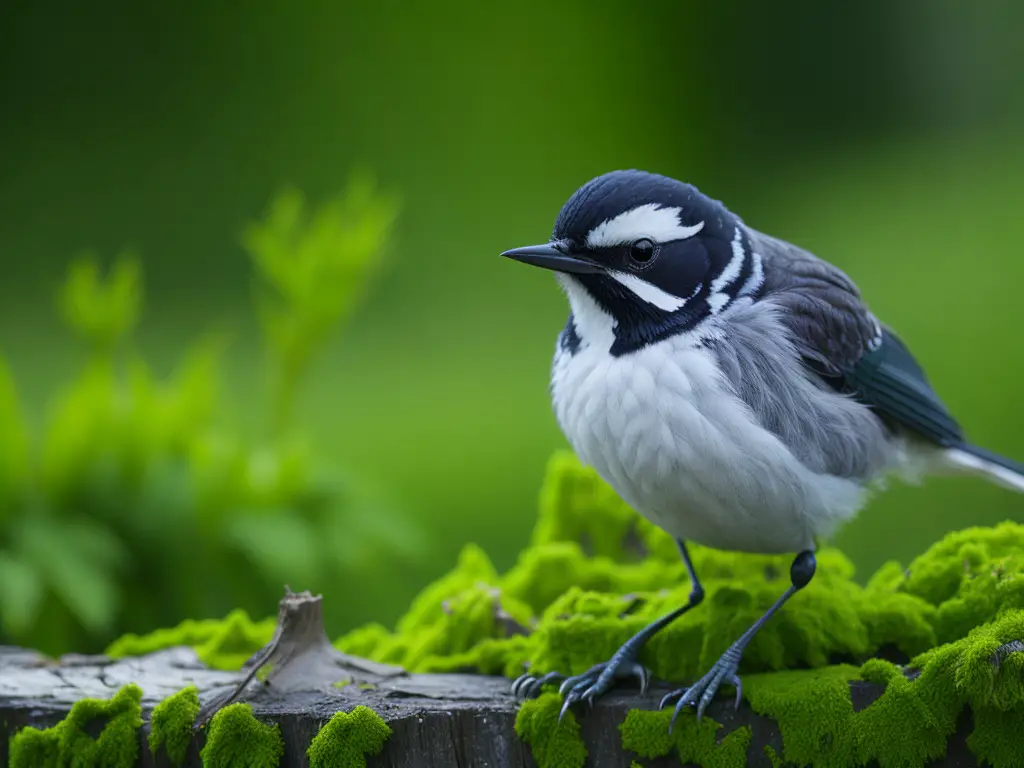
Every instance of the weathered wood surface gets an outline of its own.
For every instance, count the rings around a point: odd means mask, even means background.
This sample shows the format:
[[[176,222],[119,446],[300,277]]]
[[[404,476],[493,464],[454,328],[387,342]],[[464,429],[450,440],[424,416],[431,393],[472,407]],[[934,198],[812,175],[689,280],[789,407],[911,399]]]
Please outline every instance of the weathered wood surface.
[[[513,727],[517,705],[506,679],[471,675],[401,675],[382,680],[372,691],[353,686],[325,691],[276,695],[256,682],[243,696],[260,720],[279,723],[287,750],[281,766],[307,766],[305,751],[316,732],[335,712],[363,704],[379,713],[394,731],[381,755],[368,761],[371,766],[394,768],[518,768],[535,765],[527,745],[517,739]],[[62,719],[76,700],[85,697],[109,698],[124,684],[135,682],[144,690],[144,719],[158,701],[192,683],[198,687],[203,704],[233,691],[243,674],[207,670],[189,648],[172,649],[143,657],[113,661],[102,657],[66,657],[56,664],[32,652],[14,648],[0,648],[0,765],[7,765],[8,736],[26,724],[45,728]],[[665,689],[656,685],[644,697],[626,690],[601,699],[592,709],[578,711],[582,735],[589,751],[588,765],[597,768],[626,768],[636,756],[623,751],[618,727],[630,708],[654,709]],[[710,706],[709,714],[728,731],[748,724],[753,730],[748,765],[769,767],[763,748],[767,743],[781,753],[781,741],[776,724],[743,706],[736,712],[728,696]],[[964,744],[972,724],[967,712],[950,743],[948,758],[934,765],[965,767],[977,765]],[[872,683],[859,682],[850,684],[855,710],[868,706],[883,690]],[[139,731],[143,766],[166,765],[150,756],[146,742],[148,724]],[[205,731],[197,731],[189,764],[197,767]],[[678,760],[666,758],[654,761],[640,761],[645,767],[679,765]]]

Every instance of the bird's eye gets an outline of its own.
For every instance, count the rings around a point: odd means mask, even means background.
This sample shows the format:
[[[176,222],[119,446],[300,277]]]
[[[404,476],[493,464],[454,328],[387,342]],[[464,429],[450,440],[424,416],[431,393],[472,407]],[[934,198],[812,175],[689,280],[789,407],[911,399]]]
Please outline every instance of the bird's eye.
[[[654,259],[658,252],[658,247],[650,238],[641,238],[634,241],[629,245],[628,252],[629,259],[637,265],[646,266]]]

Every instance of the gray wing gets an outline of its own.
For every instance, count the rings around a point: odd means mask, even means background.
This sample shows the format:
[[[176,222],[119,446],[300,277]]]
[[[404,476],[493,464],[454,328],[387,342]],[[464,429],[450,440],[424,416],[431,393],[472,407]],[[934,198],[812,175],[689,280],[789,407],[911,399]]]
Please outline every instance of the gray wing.
[[[807,367],[836,390],[851,394],[870,407],[889,424],[902,426],[942,446],[962,445],[964,439],[962,430],[930,385],[926,375],[909,350],[891,329],[884,327],[867,308],[856,285],[838,268],[791,244],[748,228],[753,250],[761,255],[764,266],[764,281],[760,294],[770,298],[785,311],[782,318]]]

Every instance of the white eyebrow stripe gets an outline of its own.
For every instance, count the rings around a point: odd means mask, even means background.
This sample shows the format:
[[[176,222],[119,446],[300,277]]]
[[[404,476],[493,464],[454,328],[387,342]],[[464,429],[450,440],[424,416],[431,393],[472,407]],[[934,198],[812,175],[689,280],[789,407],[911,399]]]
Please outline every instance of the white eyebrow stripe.
[[[624,212],[599,224],[587,235],[586,246],[592,248],[608,247],[623,244],[642,237],[649,237],[657,243],[665,243],[694,236],[705,226],[703,221],[691,226],[682,225],[679,216],[682,209],[678,207],[660,207],[655,203],[648,203]]]
[[[640,299],[666,312],[673,312],[679,310],[687,303],[687,299],[681,298],[665,291],[658,287],[631,274],[617,271],[609,271],[608,274],[614,279],[629,290]]]
[[[728,302],[730,297],[722,291],[739,277],[745,258],[745,252],[743,247],[740,229],[736,227],[732,245],[733,257],[719,276],[712,282],[708,302],[713,314],[721,310]]]

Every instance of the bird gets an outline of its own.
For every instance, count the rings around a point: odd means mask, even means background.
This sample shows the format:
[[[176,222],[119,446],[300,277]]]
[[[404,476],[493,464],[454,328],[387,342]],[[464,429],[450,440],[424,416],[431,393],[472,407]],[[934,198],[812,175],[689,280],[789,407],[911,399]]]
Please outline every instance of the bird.
[[[516,697],[535,697],[543,686],[559,682],[563,703],[558,719],[576,702],[593,702],[621,682],[636,679],[645,692],[651,674],[639,661],[641,649],[652,636],[703,601],[705,593],[689,555],[688,543],[734,552],[793,555],[789,586],[693,685],[673,690],[660,701],[659,710],[675,700],[670,729],[683,709],[695,708],[698,721],[723,685],[735,687],[737,708],[743,692],[738,670],[746,646],[779,609],[812,580],[818,567],[814,551],[894,476],[916,483],[932,474],[975,475],[1024,493],[1024,465],[971,443],[906,344],[870,310],[857,285],[844,271],[801,247],[759,231],[693,185],[659,174],[635,169],[610,171],[586,182],[562,205],[548,243],[505,250],[503,257],[552,271],[568,301],[570,314],[556,341],[549,386],[555,418],[572,448],[631,508],[674,538],[691,585],[687,602],[632,635],[609,659],[578,675],[525,673],[511,684]]]

